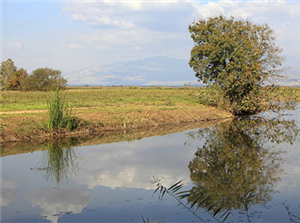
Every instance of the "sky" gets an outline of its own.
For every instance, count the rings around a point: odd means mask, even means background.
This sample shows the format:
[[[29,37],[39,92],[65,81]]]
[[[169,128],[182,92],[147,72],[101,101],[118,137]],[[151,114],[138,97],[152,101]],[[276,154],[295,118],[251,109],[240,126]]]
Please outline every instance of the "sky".
[[[20,1],[1,0],[1,62],[11,57],[18,68],[25,68],[28,72],[41,67],[48,67],[60,70],[65,73],[88,67],[93,67],[118,62],[128,61],[155,56],[165,56],[180,59],[188,59],[193,45],[188,29],[188,25],[199,19],[220,15],[233,16],[238,19],[246,19],[258,24],[267,23],[275,32],[277,45],[283,49],[283,55],[286,59],[286,65],[292,67],[300,67],[300,0],[239,1],[229,0],[213,1],[191,0],[186,1],[172,0],[124,0],[52,1]]]

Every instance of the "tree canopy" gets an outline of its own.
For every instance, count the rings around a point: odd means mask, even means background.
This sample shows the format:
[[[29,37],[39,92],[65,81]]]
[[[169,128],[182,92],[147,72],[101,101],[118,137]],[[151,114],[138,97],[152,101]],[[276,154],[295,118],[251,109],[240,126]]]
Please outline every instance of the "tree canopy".
[[[206,19],[202,19],[194,22],[189,26],[191,37],[195,43],[191,53],[189,64],[195,72],[195,76],[205,83],[215,87],[221,93],[223,100],[221,105],[235,114],[254,113],[262,109],[262,98],[257,96],[261,87],[273,78],[279,76],[281,70],[279,68],[282,64],[283,59],[280,55],[281,49],[276,46],[274,32],[267,24],[260,25],[254,24],[248,21],[236,20],[232,17],[228,19],[222,16]]]
[[[64,89],[66,86],[67,82],[68,81],[61,76],[61,71],[49,68],[39,68],[35,70],[29,75],[26,70],[22,68],[18,69],[14,64],[14,61],[9,58],[5,61],[1,61],[0,72],[0,90],[10,90],[17,91],[15,90],[30,91],[52,91],[57,89]]]
[[[49,91],[54,90],[57,88],[65,88],[66,86],[67,81],[61,76],[61,71],[48,68],[39,68],[35,70],[22,82],[22,90],[27,91],[36,91],[34,90],[41,91]]]

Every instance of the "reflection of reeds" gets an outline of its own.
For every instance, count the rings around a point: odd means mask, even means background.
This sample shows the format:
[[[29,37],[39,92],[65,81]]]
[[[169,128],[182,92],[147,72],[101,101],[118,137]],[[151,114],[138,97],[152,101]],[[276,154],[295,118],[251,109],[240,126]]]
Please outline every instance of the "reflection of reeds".
[[[197,210],[199,209],[201,204],[203,206],[205,211],[214,218],[215,221],[221,223],[225,222],[228,217],[232,214],[229,210],[223,211],[222,212],[222,208],[216,209],[218,210],[213,210],[215,206],[217,206],[212,200],[212,195],[206,194],[206,191],[201,191],[193,202],[190,201],[184,202],[186,198],[188,198],[191,196],[190,191],[180,191],[183,187],[182,181],[179,181],[168,188],[167,188],[162,184],[160,179],[155,179],[151,182],[156,185],[156,189],[153,194],[154,194],[159,191],[159,199],[163,200],[164,195],[167,194],[171,195],[172,197],[178,201],[178,205],[182,206],[202,222],[207,222],[197,214]]]
[[[40,171],[44,171],[43,175],[46,181],[53,179],[55,179],[57,183],[61,183],[65,180],[67,181],[69,176],[78,172],[78,157],[76,151],[76,149],[71,147],[73,142],[70,140],[65,143],[57,142],[47,143],[48,150],[44,151],[44,155],[42,159],[42,167],[37,169]]]
[[[290,210],[290,206],[289,206],[285,204],[284,205],[284,206],[287,211],[289,218],[290,222],[295,223],[299,223],[300,221],[300,214],[297,215],[292,213]],[[300,209],[300,204],[299,206],[299,211]]]

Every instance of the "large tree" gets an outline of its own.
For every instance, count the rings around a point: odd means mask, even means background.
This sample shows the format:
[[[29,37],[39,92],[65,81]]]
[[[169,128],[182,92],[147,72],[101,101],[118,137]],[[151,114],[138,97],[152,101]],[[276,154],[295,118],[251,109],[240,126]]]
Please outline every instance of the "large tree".
[[[13,74],[17,69],[17,68],[14,64],[13,60],[9,58],[5,61],[1,62],[0,71],[0,86],[1,90],[6,90],[6,86],[11,79]]]
[[[275,45],[275,38],[274,33],[267,24],[259,25],[246,21],[221,16],[213,18],[202,19],[193,23],[188,27],[195,45],[191,51],[191,57],[189,63],[195,72],[197,77],[205,83],[215,87],[221,95],[222,99],[222,105],[234,114],[254,113],[262,110],[265,105],[259,92],[262,86],[273,77],[279,76],[280,72],[279,68],[282,64],[283,59],[280,55],[281,49]]]
[[[49,91],[54,90],[58,88],[65,88],[66,86],[67,80],[65,79],[61,76],[61,71],[48,68],[41,68],[34,70],[21,84],[21,89],[25,91]]]

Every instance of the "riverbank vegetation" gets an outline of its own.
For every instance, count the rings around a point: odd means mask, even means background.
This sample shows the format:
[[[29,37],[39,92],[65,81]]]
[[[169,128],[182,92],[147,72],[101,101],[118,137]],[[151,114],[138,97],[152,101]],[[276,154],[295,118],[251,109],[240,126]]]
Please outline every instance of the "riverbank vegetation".
[[[136,87],[103,87],[85,88],[68,88],[60,93],[68,101],[68,105],[72,110],[73,115],[78,119],[77,128],[71,132],[66,129],[59,129],[54,131],[50,131],[47,125],[48,119],[47,99],[51,94],[53,97],[53,92],[28,92],[10,91],[2,92],[1,97],[2,106],[1,111],[1,141],[11,141],[28,140],[35,137],[45,137],[56,136],[60,134],[75,134],[90,133],[97,130],[106,131],[124,130],[172,124],[173,125],[179,125],[183,123],[196,122],[221,119],[231,117],[231,114],[212,107],[206,106],[199,103],[199,88],[193,87],[178,88]]]
[[[73,116],[78,120],[76,127],[72,132],[66,129],[55,130],[52,134],[48,127],[49,116],[47,104],[47,100],[50,96],[54,96],[54,92],[33,92],[5,91],[1,93],[1,141],[23,141],[38,137],[46,137],[59,136],[58,132],[66,134],[80,134],[84,133],[89,134],[95,131],[106,131],[125,130],[165,125],[180,125],[183,123],[188,123],[212,120],[219,120],[224,118],[233,117],[230,113],[211,106],[204,105],[198,100],[202,96],[214,94],[210,88],[186,87],[177,88],[165,87],[71,87],[61,92],[62,96],[68,101],[68,106],[72,111]],[[289,101],[293,99],[300,100],[300,88],[291,88],[283,87],[284,90],[289,90],[290,95],[283,95],[281,99]],[[278,91],[283,90],[279,87]]]

